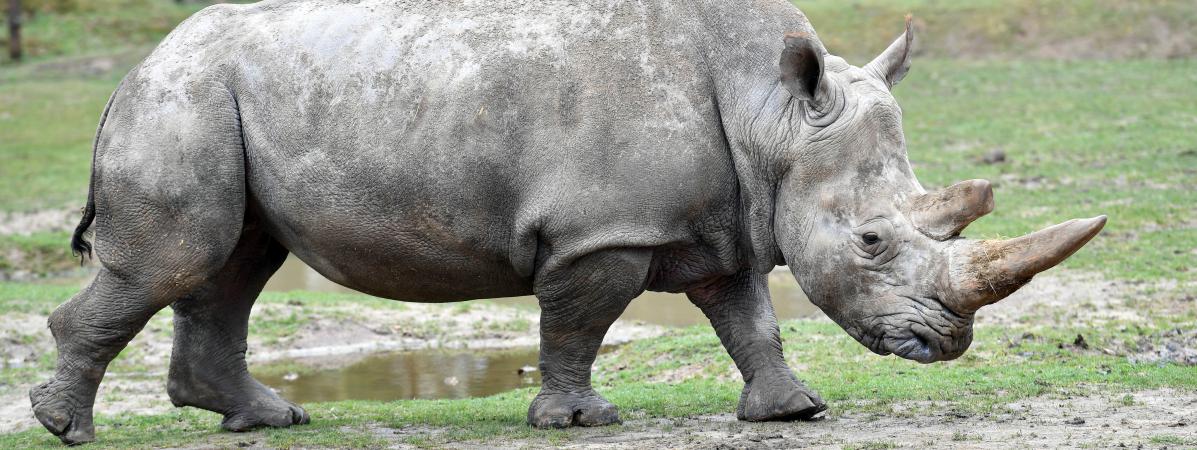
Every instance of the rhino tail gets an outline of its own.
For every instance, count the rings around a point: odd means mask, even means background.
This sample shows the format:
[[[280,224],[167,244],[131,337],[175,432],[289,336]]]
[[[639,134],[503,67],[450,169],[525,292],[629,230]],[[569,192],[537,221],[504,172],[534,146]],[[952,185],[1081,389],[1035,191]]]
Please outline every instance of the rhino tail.
[[[70,243],[73,255],[80,258],[81,265],[92,255],[92,244],[85,238],[85,234],[91,226],[96,216],[94,193],[96,176],[95,169],[100,137],[114,100],[124,83],[122,82],[110,96],[101,115],[93,144],[93,150],[88,192],[86,203],[82,211],[82,217],[80,222],[74,230]]]

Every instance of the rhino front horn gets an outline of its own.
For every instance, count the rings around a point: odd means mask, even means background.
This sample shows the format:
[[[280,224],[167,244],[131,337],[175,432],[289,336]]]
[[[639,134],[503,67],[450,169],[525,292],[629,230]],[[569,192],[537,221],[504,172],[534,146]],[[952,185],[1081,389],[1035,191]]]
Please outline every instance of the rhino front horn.
[[[945,299],[962,311],[970,313],[1004,298],[1031,280],[1034,275],[1058,264],[1080,249],[1104,227],[1107,218],[1103,215],[1088,219],[1074,219],[1019,238],[1004,240],[962,241],[954,248],[949,270],[950,285],[949,292]]]

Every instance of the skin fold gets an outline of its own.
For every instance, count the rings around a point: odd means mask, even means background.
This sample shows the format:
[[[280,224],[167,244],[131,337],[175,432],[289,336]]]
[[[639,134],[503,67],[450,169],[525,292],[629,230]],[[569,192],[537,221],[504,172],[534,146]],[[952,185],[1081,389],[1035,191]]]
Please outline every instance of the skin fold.
[[[244,361],[248,315],[263,284],[291,253],[331,280],[371,295],[416,302],[446,302],[535,294],[540,300],[542,390],[529,407],[528,423],[537,427],[597,426],[619,422],[618,409],[591,388],[590,369],[605,333],[630,301],[645,290],[683,292],[706,314],[746,381],[736,417],[752,421],[806,419],[827,407],[785,364],[765,274],[787,263],[813,302],[869,349],[926,362],[956,358],[969,346],[973,314],[1074,252],[1100,229],[1104,217],[1042,231],[1021,241],[973,242],[957,235],[969,222],[992,209],[992,191],[980,180],[929,195],[916,180],[907,159],[900,110],[890,91],[910,68],[911,28],[873,62],[858,68],[826,52],[804,14],[783,0],[488,2],[273,0],[254,4],[210,6],[183,23],[116,88],[98,128],[88,205],[72,246],[83,254],[94,248],[101,267],[96,279],[49,318],[60,356],[54,378],[30,391],[34,414],[68,445],[95,440],[91,408],[106,367],[155,312],[175,308],[174,346],[167,390],[172,403],[222,413],[226,430],[308,423],[308,414],[250,377]],[[81,239],[87,229],[95,228],[94,244]]]

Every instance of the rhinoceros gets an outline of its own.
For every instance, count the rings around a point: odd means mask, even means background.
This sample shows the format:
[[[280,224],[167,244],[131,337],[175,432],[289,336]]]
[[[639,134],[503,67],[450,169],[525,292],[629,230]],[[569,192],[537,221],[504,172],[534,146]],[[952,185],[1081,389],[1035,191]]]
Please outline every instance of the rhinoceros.
[[[786,264],[813,303],[869,350],[926,363],[957,358],[971,344],[973,315],[1077,251],[1103,228],[1105,217],[1073,220],[1016,239],[975,241],[959,236],[964,227],[994,208],[991,184],[975,179],[929,193],[917,181],[907,157],[900,107],[890,92],[911,68],[912,26],[863,68],[827,53],[804,14],[784,0],[383,1],[273,1],[208,7],[182,23],[119,84],[104,110],[97,134],[88,200],[71,246],[100,262],[96,278],[48,319],[58,349],[57,372],[30,392],[35,417],[66,444],[95,440],[91,409],[107,365],[159,309],[174,308],[174,330],[167,391],[173,404],[219,412],[228,431],[309,423],[309,414],[251,377],[244,357],[250,309],[266,281],[290,253],[338,284],[372,295],[415,302],[445,302],[535,294],[541,307],[540,386],[526,419],[534,427],[600,426],[619,422],[617,408],[593,389],[589,373],[605,333],[630,301],[645,290],[683,293],[705,313],[745,380],[736,416],[745,421],[808,420],[827,406],[786,367],[766,274]],[[95,223],[92,243],[82,237]]]

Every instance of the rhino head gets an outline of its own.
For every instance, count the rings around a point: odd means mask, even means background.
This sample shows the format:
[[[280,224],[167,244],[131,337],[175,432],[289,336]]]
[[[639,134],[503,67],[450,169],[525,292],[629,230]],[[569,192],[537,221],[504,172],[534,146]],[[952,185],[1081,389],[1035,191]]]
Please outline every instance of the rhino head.
[[[1006,297],[1031,280],[1034,275],[1063,261],[1095,236],[1105,224],[1105,217],[1069,221],[1019,238],[1004,240],[972,240],[959,236],[968,224],[994,209],[992,185],[984,180],[965,181],[929,194],[916,179],[908,160],[902,126],[902,112],[889,90],[902,79],[910,66],[912,30],[908,19],[906,33],[865,67],[854,67],[827,53],[813,36],[801,33],[787,35],[781,61],[781,83],[792,97],[787,171],[778,185],[773,226],[778,249],[811,300],[858,341],[877,354],[893,354],[923,363],[955,359],[971,344],[973,318],[978,309]]]

